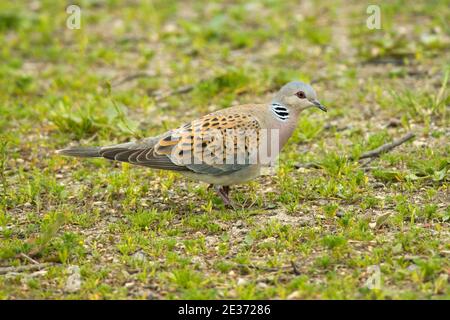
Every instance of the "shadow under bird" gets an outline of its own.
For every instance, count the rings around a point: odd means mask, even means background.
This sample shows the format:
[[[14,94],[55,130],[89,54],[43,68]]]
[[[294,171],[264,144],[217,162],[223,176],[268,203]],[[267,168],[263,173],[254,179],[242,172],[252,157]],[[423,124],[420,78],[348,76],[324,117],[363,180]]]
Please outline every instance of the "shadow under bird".
[[[233,185],[247,182],[259,176],[261,172],[261,168],[270,164],[262,161],[259,153],[263,148],[268,153],[271,163],[291,136],[297,125],[299,116],[302,111],[311,107],[316,107],[323,111],[328,111],[318,100],[315,92],[310,85],[297,81],[293,81],[283,86],[274,96],[270,103],[262,104],[248,104],[228,108],[217,111],[190,122],[178,128],[166,132],[160,135],[126,143],[100,147],[72,147],[57,151],[59,154],[78,157],[99,157],[159,169],[176,171],[190,178],[208,183],[213,187],[227,206],[233,206],[229,196],[229,187]],[[261,133],[265,131],[270,132],[264,140]],[[276,139],[275,148],[270,147],[274,145],[272,140]]]

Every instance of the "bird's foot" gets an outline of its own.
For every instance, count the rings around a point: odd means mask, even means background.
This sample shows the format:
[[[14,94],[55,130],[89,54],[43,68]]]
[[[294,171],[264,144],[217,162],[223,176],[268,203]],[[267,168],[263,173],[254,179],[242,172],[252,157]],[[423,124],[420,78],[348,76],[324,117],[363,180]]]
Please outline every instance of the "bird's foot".
[[[229,198],[229,194],[230,188],[229,186],[214,186],[215,189],[217,194],[218,194],[224,203],[226,208],[232,208],[233,210],[237,210],[238,206]],[[212,186],[211,184],[209,188],[213,187]]]

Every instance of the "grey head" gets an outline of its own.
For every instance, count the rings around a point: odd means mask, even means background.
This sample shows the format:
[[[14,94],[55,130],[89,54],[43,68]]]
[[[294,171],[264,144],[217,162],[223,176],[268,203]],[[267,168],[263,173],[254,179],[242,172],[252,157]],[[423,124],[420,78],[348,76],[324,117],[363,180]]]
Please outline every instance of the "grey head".
[[[312,107],[316,107],[323,111],[327,112],[327,108],[320,103],[314,90],[310,85],[299,81],[292,81],[283,86],[277,93],[271,102],[287,106],[285,107],[297,108],[301,110]]]

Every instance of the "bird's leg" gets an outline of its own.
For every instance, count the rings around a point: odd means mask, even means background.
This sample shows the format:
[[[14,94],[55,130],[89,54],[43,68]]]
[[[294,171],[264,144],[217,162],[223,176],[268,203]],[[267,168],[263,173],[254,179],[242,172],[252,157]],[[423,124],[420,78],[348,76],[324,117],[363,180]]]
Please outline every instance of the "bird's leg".
[[[229,194],[230,188],[229,186],[215,186],[216,191],[223,201],[225,205],[225,206],[230,207],[234,209],[236,209],[233,203],[229,198]]]

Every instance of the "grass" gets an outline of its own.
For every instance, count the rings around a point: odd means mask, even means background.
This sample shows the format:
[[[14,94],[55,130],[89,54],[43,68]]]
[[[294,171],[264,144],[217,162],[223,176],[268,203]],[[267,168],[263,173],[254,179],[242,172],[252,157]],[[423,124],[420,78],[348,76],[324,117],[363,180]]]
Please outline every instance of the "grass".
[[[42,270],[0,273],[0,298],[115,299],[230,299],[449,299],[450,210],[449,81],[449,8],[444,2],[417,1],[413,4],[398,0],[381,2],[382,30],[369,30],[366,26],[366,7],[371,3],[323,1],[300,4],[296,1],[220,2],[154,0],[141,5],[132,1],[79,2],[82,9],[81,30],[65,28],[66,15],[64,4],[44,0],[35,5],[7,2],[0,3],[0,116],[0,267],[51,263]],[[150,170],[96,159],[83,160],[59,157],[54,151],[71,144],[102,145],[157,134],[208,112],[235,104],[268,101],[275,90],[293,78],[312,82],[329,113],[307,112],[299,121],[298,127],[282,154],[276,173],[233,189],[233,200],[248,207],[236,211],[225,209],[216,195],[203,184],[187,181],[176,173]],[[410,132],[417,137],[366,165],[357,160],[361,154]],[[73,266],[78,266],[82,285],[72,291],[66,286]],[[366,284],[375,265],[380,272],[380,287],[370,290]],[[295,163],[318,163],[318,169],[296,168]],[[188,92],[164,95],[185,86],[193,86]]]

